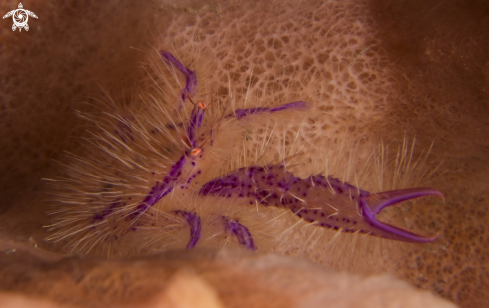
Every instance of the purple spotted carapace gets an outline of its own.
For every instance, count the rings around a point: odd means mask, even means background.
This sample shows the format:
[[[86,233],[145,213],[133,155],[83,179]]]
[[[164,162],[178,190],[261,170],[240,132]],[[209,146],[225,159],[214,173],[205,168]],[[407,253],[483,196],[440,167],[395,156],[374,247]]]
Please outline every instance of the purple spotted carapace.
[[[434,241],[439,234],[425,237],[379,221],[375,218],[385,207],[398,204],[403,201],[425,196],[438,196],[443,198],[443,193],[430,188],[416,188],[384,192],[373,194],[331,177],[317,175],[302,179],[285,170],[284,165],[270,165],[263,167],[254,167],[242,168],[230,174],[204,184],[200,190],[201,195],[210,195],[228,198],[240,198],[250,205],[256,203],[263,206],[275,206],[287,208],[303,219],[319,226],[345,232],[356,232],[368,234],[384,238],[408,242],[421,243]]]

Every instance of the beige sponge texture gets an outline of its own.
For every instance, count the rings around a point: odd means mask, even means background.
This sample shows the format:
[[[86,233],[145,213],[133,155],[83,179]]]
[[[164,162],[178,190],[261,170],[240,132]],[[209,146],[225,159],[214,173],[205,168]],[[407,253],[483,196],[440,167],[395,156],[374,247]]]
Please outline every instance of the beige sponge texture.
[[[367,7],[351,1],[343,2],[319,2],[309,6],[291,1],[269,3],[261,2],[222,3],[213,10],[198,14],[178,14],[185,4],[161,4],[162,13],[174,15],[170,27],[161,33],[163,43],[173,42],[174,46],[186,49],[206,49],[206,55],[214,64],[208,82],[224,101],[230,94],[247,106],[267,105],[302,100],[314,103],[316,112],[303,126],[302,135],[311,144],[326,144],[335,138],[342,137],[347,130],[355,135],[369,134],[365,127],[381,119],[383,110],[390,99],[394,81],[389,74],[390,68],[385,54],[375,37],[376,32]],[[203,7],[194,3],[188,7]],[[315,151],[314,147],[310,147],[310,151]]]

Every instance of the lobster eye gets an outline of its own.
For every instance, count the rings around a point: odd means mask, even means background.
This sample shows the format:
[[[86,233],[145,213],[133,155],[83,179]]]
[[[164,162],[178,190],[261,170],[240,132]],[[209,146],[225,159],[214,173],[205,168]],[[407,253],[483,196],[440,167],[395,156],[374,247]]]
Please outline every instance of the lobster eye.
[[[193,148],[190,152],[190,156],[193,157],[197,157],[202,151],[202,149],[197,147],[198,148]]]
[[[202,102],[198,102],[198,107],[204,110],[207,108],[206,104]]]

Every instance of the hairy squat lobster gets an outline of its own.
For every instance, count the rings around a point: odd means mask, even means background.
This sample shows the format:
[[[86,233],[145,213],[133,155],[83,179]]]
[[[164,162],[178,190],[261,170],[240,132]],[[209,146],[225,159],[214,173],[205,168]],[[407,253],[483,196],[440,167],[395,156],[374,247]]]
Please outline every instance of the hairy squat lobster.
[[[386,207],[399,204],[404,201],[425,196],[436,196],[444,198],[442,193],[432,188],[414,188],[382,192],[373,194],[332,177],[319,174],[305,178],[299,178],[287,170],[283,164],[272,164],[261,166],[254,165],[238,169],[228,174],[211,180],[199,186],[198,195],[219,197],[223,199],[233,199],[245,205],[272,206],[291,210],[295,215],[316,226],[351,233],[361,233],[388,239],[416,243],[424,243],[434,241],[439,235],[423,236],[377,220],[376,216]],[[119,196],[94,208],[95,212],[85,213],[91,222],[86,226],[77,225],[66,231],[56,233],[51,239],[62,239],[96,227],[104,223],[108,217],[117,213],[134,226],[132,230],[136,232],[138,228],[145,224],[144,220],[140,220],[153,206],[176,191],[185,191],[203,172],[201,166],[206,154],[207,147],[213,143],[211,126],[211,138],[199,145],[198,131],[204,122],[205,114],[208,106],[202,102],[194,103],[192,97],[197,93],[197,74],[186,67],[169,52],[160,51],[160,56],[166,65],[177,69],[185,78],[185,86],[179,93],[182,105],[189,100],[194,106],[186,123],[170,125],[169,129],[184,128],[185,142],[187,148],[177,161],[173,161],[167,171],[139,200],[133,200],[130,207]],[[238,121],[258,114],[307,109],[310,105],[302,100],[274,107],[259,107],[235,110],[232,114],[223,113],[220,120],[225,119]],[[250,250],[257,250],[253,236],[247,227],[235,219],[225,216],[220,216],[221,226],[235,237],[241,245]],[[190,237],[185,248],[190,249],[197,245],[202,235],[202,220],[196,212],[178,209],[170,213],[184,222],[190,228]],[[115,133],[123,149],[133,139],[131,127],[121,123]],[[70,224],[72,218],[64,218],[51,225],[54,229]],[[95,235],[91,234],[79,239],[79,243]],[[110,153],[110,147],[105,150]],[[110,181],[99,180],[103,183]]]

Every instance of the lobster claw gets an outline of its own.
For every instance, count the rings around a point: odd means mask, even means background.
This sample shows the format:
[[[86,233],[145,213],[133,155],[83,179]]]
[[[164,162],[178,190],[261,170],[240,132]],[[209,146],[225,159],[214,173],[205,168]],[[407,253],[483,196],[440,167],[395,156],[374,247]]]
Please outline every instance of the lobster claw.
[[[423,236],[394,226],[389,224],[378,221],[375,217],[387,206],[397,205],[402,202],[409,200],[426,196],[436,196],[441,197],[444,201],[444,195],[440,192],[431,188],[410,188],[408,189],[396,190],[377,193],[366,196],[361,198],[361,208],[363,217],[379,234],[375,234],[381,237],[402,241],[416,243],[426,243],[431,242],[437,239],[439,235],[439,232],[429,236]]]

